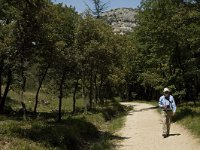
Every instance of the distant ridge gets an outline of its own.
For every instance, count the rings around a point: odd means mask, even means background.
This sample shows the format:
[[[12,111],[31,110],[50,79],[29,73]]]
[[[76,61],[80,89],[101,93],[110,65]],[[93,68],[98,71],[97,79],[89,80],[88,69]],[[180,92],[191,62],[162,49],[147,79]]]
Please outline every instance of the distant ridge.
[[[112,9],[101,14],[101,16],[107,23],[113,27],[114,32],[121,34],[125,34],[131,32],[135,26],[135,17],[137,13],[137,9],[129,8],[118,8],[116,9]]]

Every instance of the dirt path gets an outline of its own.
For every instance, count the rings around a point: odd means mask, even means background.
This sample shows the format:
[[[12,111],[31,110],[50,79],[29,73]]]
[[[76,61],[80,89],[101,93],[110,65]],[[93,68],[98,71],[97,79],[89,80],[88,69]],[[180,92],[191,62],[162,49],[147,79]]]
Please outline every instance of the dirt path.
[[[175,123],[172,124],[171,129],[170,135],[169,137],[164,139],[161,134],[162,134],[162,127],[160,114],[156,111],[155,107],[151,105],[143,103],[123,103],[121,104],[128,105],[133,105],[134,107],[134,111],[131,111],[129,115],[127,116],[124,128],[116,134],[123,138],[123,140],[122,140],[117,143],[117,148],[115,149],[122,150],[200,150],[200,145],[199,141],[192,136],[188,131]]]

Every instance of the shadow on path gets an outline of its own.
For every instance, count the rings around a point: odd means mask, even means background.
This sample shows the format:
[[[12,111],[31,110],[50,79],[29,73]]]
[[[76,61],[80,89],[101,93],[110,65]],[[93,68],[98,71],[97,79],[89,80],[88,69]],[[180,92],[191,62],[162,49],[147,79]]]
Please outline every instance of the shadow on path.
[[[175,133],[177,134],[169,134],[169,136],[180,136],[182,134],[179,133]]]
[[[150,107],[137,110],[134,110],[134,112],[139,112],[151,110],[158,109],[160,107],[158,106],[153,106],[155,107]]]

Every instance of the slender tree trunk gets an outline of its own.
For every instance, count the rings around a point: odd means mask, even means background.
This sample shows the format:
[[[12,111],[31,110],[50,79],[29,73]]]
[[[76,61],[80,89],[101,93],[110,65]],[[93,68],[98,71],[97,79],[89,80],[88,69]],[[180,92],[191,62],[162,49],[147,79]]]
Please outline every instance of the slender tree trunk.
[[[129,92],[128,90],[129,94],[129,100],[133,100],[132,89],[132,85],[129,84]]]
[[[20,88],[21,92],[20,90],[20,96],[21,102],[23,113],[23,119],[26,120],[27,120],[26,112],[27,113],[24,97],[25,88],[26,82],[26,78],[24,74],[24,67],[23,58],[21,58],[21,69],[20,67],[21,71],[20,69],[21,73],[21,84],[20,82],[21,90]]]
[[[3,68],[1,64],[0,65],[0,104],[2,100],[2,78]],[[2,62],[1,61],[1,63],[2,63]],[[0,111],[1,111],[1,110],[0,109]]]
[[[92,78],[92,74],[91,72],[90,82],[90,86],[89,90],[90,88],[89,95],[89,105],[90,103],[89,107],[90,111],[93,107],[93,87]]]
[[[59,91],[60,92],[59,97],[59,106],[58,119],[59,123],[61,121],[62,113],[62,105],[63,91],[63,87],[65,79],[65,71],[63,71],[63,72],[60,84]]]
[[[100,103],[103,104],[104,103],[103,100],[102,90],[103,82],[103,74],[101,74],[100,82],[99,91],[99,95]]]
[[[61,121],[62,113],[62,99],[63,93],[61,88],[60,90],[59,103],[59,108],[58,117],[58,121]]]
[[[44,74],[42,76],[41,80],[39,80],[39,83],[38,88],[36,93],[35,100],[34,112],[35,116],[37,113],[37,109],[38,103],[39,99],[38,101],[39,95],[39,93],[42,86],[44,80],[48,71],[49,67],[49,65],[45,70]]]
[[[160,68],[161,76],[162,74],[163,78],[167,78],[166,77],[164,70],[162,68],[162,64],[160,62]]]
[[[177,58],[177,62],[179,66],[179,67],[182,71],[183,76],[185,73],[185,68],[182,62],[181,58],[181,50],[179,46],[178,42],[176,42],[176,51],[180,53],[178,56],[177,54],[176,60]]]
[[[98,93],[97,80],[97,75],[95,73],[94,84],[94,91],[95,89],[94,94],[95,100],[96,106],[98,102]]]
[[[34,112],[35,116],[37,114],[37,110],[38,102],[39,92],[42,85],[42,83],[40,81],[39,84],[36,94],[35,99]]]
[[[128,101],[132,100],[131,89],[129,82],[130,81],[127,81],[126,86],[126,100]]]
[[[155,88],[151,87],[151,100],[153,100],[154,96],[154,89]]]
[[[9,93],[9,88],[11,84],[12,78],[12,72],[9,68],[7,78],[7,82],[5,90],[2,98],[0,104],[0,113],[4,113],[4,109],[5,103],[7,97],[8,91]]]
[[[84,113],[88,114],[87,113],[87,110],[88,102],[86,98],[87,97],[85,83],[85,78],[83,74],[82,81],[82,97],[84,101],[84,106],[85,104],[84,109]]]
[[[76,94],[78,87],[78,83],[79,79],[77,79],[75,85],[73,95],[73,109],[72,113],[74,114],[76,111]]]
[[[173,69],[170,63],[169,67],[169,71],[171,76],[173,75]]]
[[[0,104],[2,100],[2,72],[0,70]]]
[[[25,76],[21,77],[24,78],[22,80],[21,87],[20,96],[21,102],[23,113],[23,119],[26,120],[27,120],[27,115],[26,114],[27,112],[25,103],[24,96],[25,88],[26,80]]]
[[[196,73],[195,78],[195,84],[194,84],[196,91],[195,92],[195,96],[193,96],[193,102],[195,106],[197,105],[196,101],[198,98],[199,89],[198,86],[199,88],[198,84],[199,86],[198,79],[198,75]]]

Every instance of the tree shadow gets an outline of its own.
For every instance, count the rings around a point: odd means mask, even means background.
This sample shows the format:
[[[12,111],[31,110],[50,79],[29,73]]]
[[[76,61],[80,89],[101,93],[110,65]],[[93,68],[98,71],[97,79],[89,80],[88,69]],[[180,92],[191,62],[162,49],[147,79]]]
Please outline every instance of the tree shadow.
[[[101,146],[96,148],[94,148],[99,150],[102,149],[108,149],[106,150],[113,149],[111,150],[115,149],[118,149],[120,145],[118,144],[122,142],[119,141],[122,141],[126,139],[130,139],[132,137],[124,137],[117,135],[112,134],[108,132],[102,132],[102,140],[105,141],[105,140],[109,142],[108,143],[104,142],[103,143],[101,142],[99,143],[104,144],[106,143],[106,146]]]
[[[169,136],[180,136],[182,134],[178,133],[174,133],[176,134],[169,134]]]
[[[125,139],[122,137],[116,136],[108,132],[99,131],[98,128],[91,123],[86,121],[84,118],[76,119],[69,118],[60,122],[50,121],[32,122],[27,125],[14,127],[10,129],[12,134],[16,136],[24,139],[28,139],[42,144],[46,146],[48,148],[54,148],[72,150],[76,150],[89,149],[90,145],[94,143],[96,143],[103,138],[107,137],[107,139],[109,139],[113,140],[114,139],[121,140]]]
[[[78,150],[83,148],[82,146],[87,144],[92,141],[98,139],[100,135],[98,129],[92,124],[82,119],[68,119],[67,120],[63,120],[63,121],[58,123],[56,122],[50,122],[34,123],[29,127],[16,127],[11,129],[13,134],[21,138],[28,139],[37,142],[41,143],[50,147],[56,147],[60,149],[70,149],[68,150],[76,149]]]
[[[185,117],[192,116],[190,117],[200,116],[200,113],[193,110],[189,108],[181,108],[179,112],[175,113],[177,114],[172,118],[173,123],[174,122],[184,119]]]
[[[130,110],[132,110],[132,107],[128,106],[120,105],[119,103],[113,102],[112,101],[112,105],[107,105],[103,107],[100,110],[99,108],[90,110],[90,111],[92,114],[96,114],[101,113],[103,116],[105,120],[105,121],[109,121],[117,117],[123,116],[127,115]]]
[[[56,120],[58,115],[58,112],[41,112],[36,115],[32,112],[28,111],[26,112],[27,120],[31,121],[30,120],[38,119],[36,120],[47,120],[52,119]],[[4,116],[4,119],[7,120],[24,121],[23,116],[23,112],[14,110],[11,110],[9,113],[7,112],[1,115]]]
[[[153,106],[155,107],[150,107],[137,110],[134,110],[134,112],[139,112],[151,110],[158,109],[160,107],[158,106]]]
[[[115,146],[112,142],[106,142],[112,140],[122,140],[128,137],[121,137],[113,134],[109,132],[99,131],[97,127],[91,123],[87,121],[84,117],[80,118],[75,116],[78,114],[82,114],[84,110],[80,108],[74,115],[73,119],[71,114],[68,112],[61,112],[69,117],[65,119],[60,122],[56,122],[58,114],[58,111],[44,112],[40,112],[36,115],[32,112],[27,112],[27,121],[23,121],[23,115],[18,111],[13,111],[8,114],[4,114],[2,118],[4,120],[13,120],[18,121],[17,124],[13,124],[9,125],[8,130],[6,127],[5,133],[9,131],[10,136],[18,137],[23,139],[27,139],[41,144],[50,149],[52,148],[59,149],[75,150],[90,149],[90,146],[96,143],[106,143],[111,148]],[[127,108],[116,103],[100,109],[94,109],[88,112],[92,114],[101,113],[106,121],[111,120],[119,116],[125,115],[127,112]],[[67,117],[62,117],[65,118]]]

